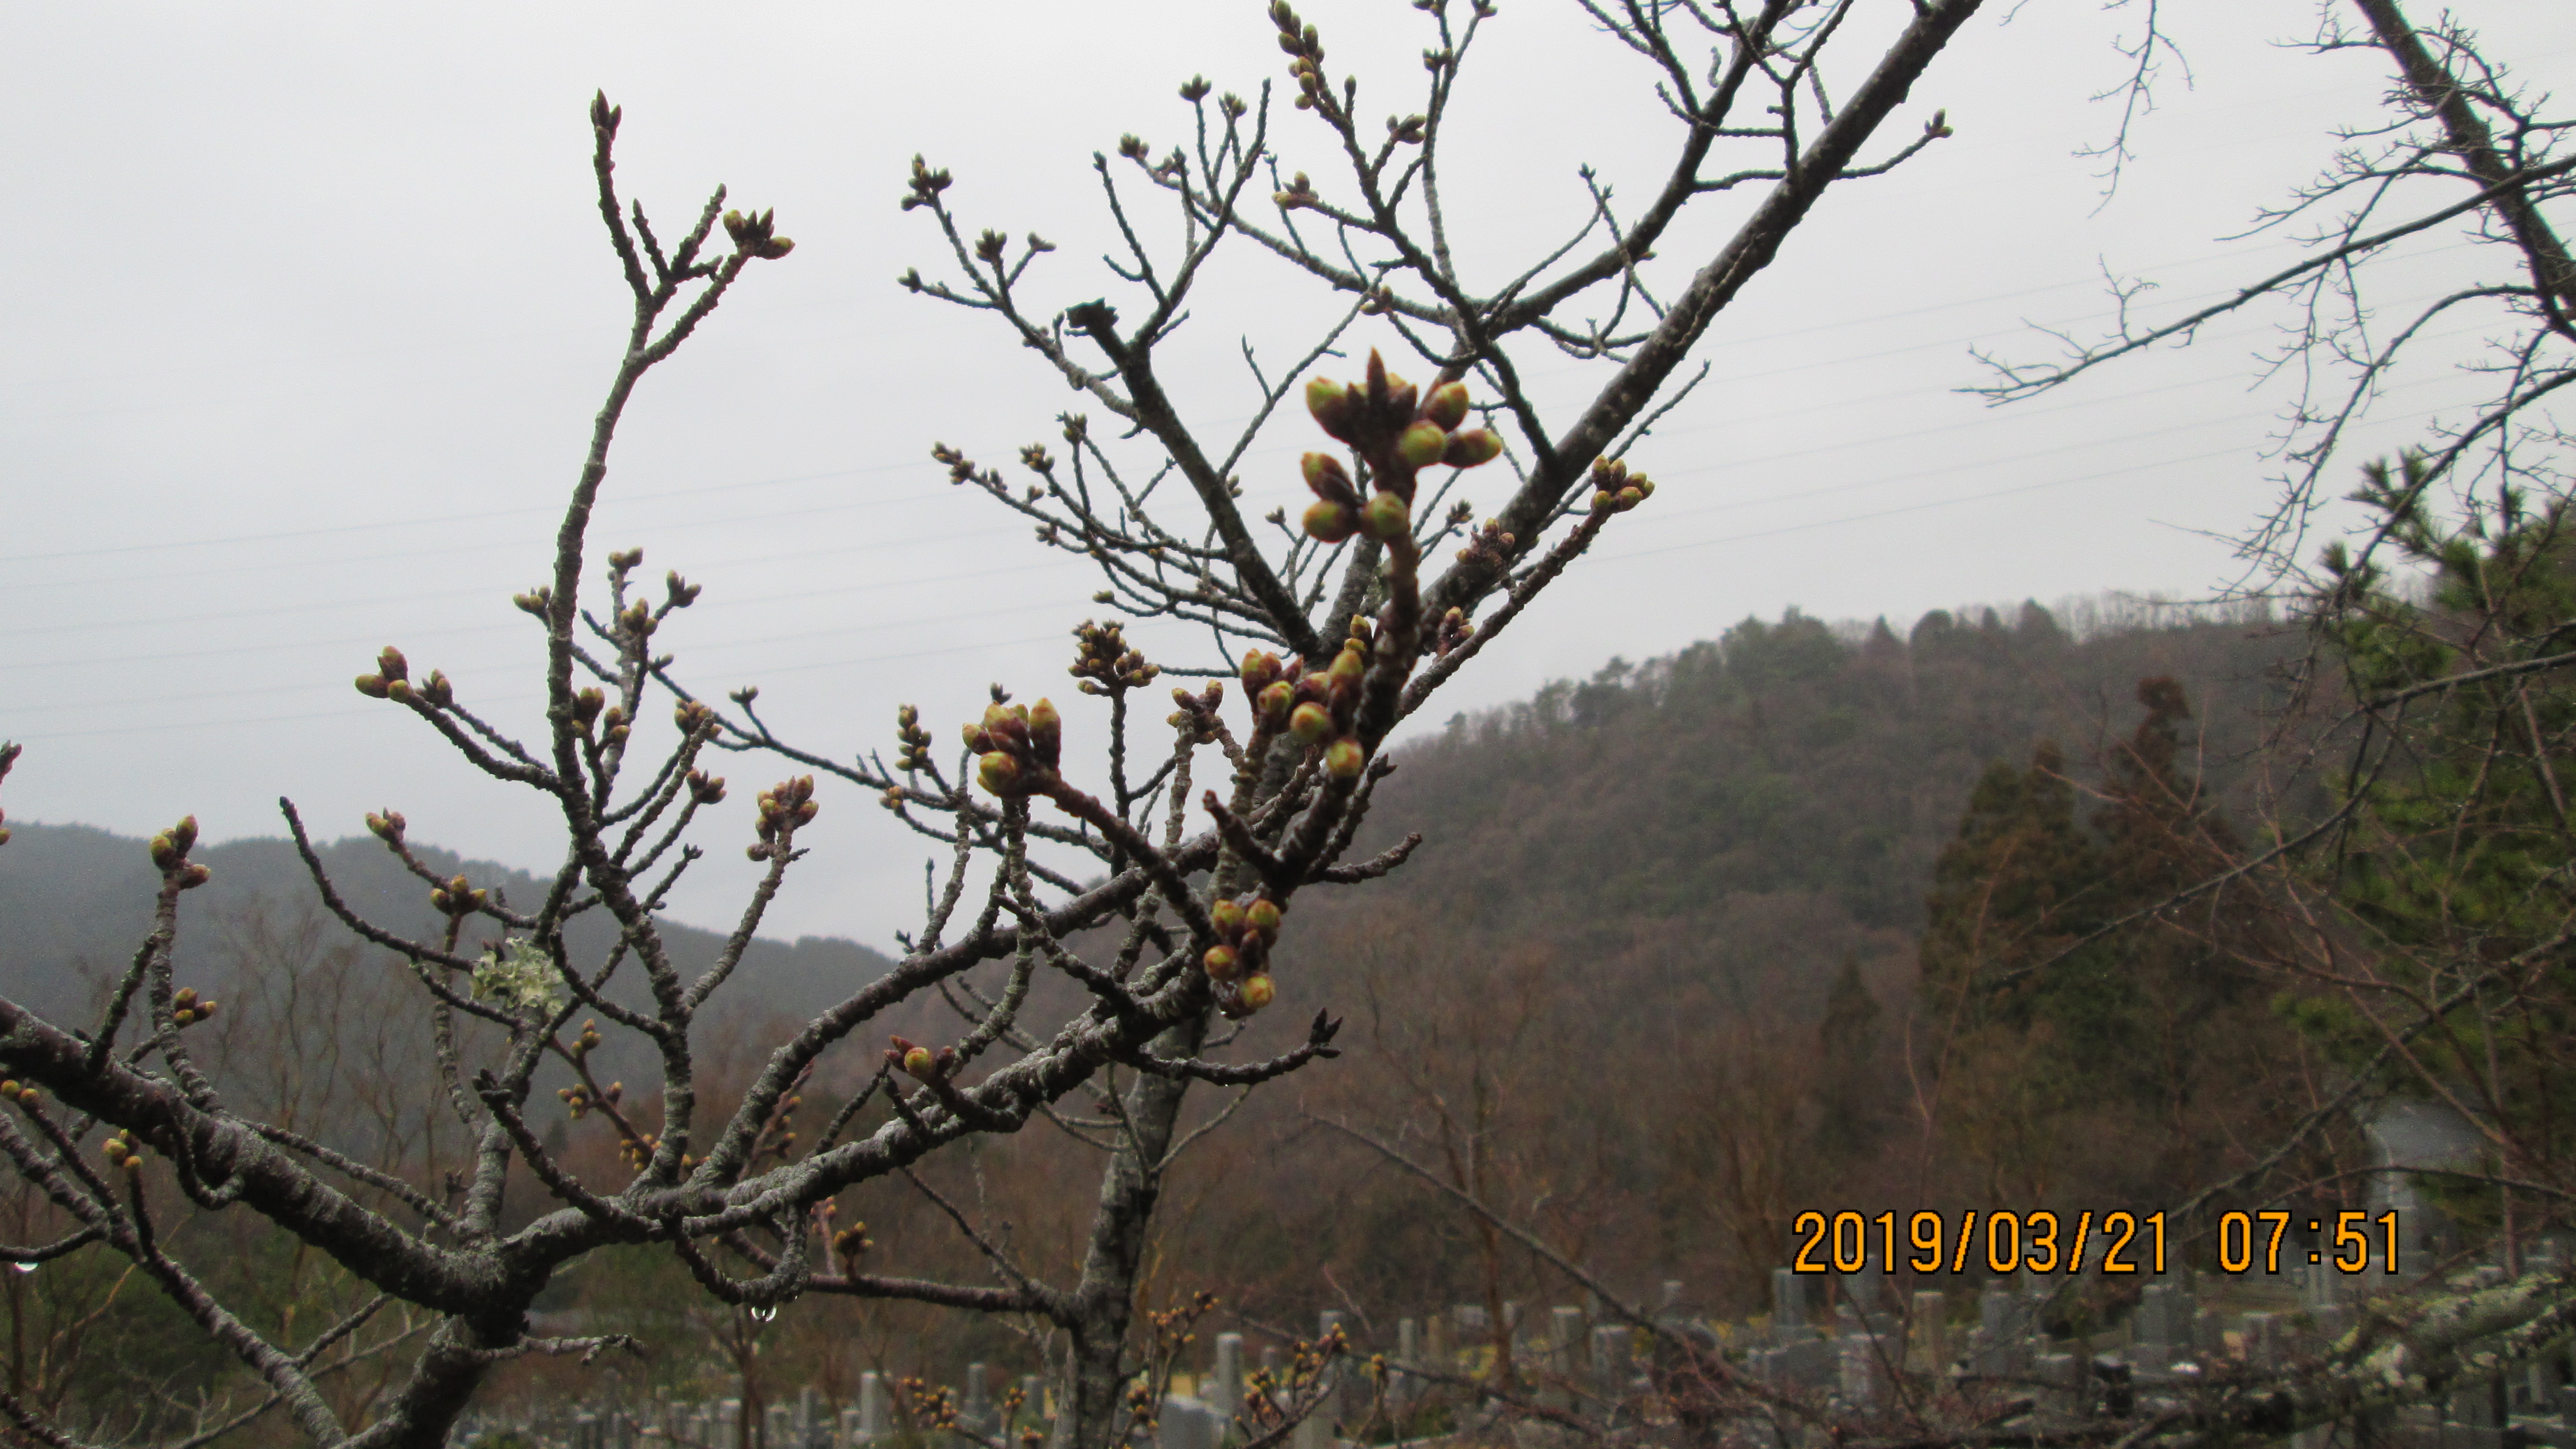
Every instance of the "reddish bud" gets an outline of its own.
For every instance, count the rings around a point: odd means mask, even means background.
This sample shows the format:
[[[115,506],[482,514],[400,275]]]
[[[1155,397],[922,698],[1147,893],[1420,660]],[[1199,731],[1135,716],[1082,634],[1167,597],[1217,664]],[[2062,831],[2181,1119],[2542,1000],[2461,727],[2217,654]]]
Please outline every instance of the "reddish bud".
[[[1448,432],[1438,424],[1427,419],[1411,424],[1398,436],[1395,447],[1396,456],[1404,463],[1415,468],[1430,466],[1442,457],[1448,442]]]
[[[1309,381],[1306,391],[1306,402],[1312,416],[1323,431],[1339,440],[1348,441],[1357,401],[1350,385],[1319,376]]]
[[[1285,679],[1274,682],[1261,691],[1256,701],[1262,720],[1275,729],[1286,721],[1295,701],[1295,686]]]
[[[1500,455],[1503,449],[1502,439],[1490,430],[1479,428],[1465,430],[1452,434],[1441,457],[1443,463],[1456,468],[1472,468],[1491,461]]]
[[[1422,412],[1424,418],[1445,430],[1454,429],[1465,419],[1470,407],[1468,391],[1462,382],[1453,381],[1435,388],[1424,401]]]
[[[1267,898],[1255,899],[1246,912],[1245,918],[1247,926],[1267,937],[1275,935],[1281,923],[1282,909],[1277,903]]]
[[[1061,715],[1049,699],[1041,698],[1028,708],[1027,721],[1031,742],[1041,761],[1051,763],[1057,756],[1061,740]]]
[[[1334,778],[1349,779],[1357,777],[1365,767],[1367,760],[1365,749],[1355,736],[1344,735],[1328,746],[1324,755],[1324,767]]]
[[[1410,535],[1409,504],[1401,495],[1390,492],[1379,492],[1372,497],[1362,512],[1361,527],[1369,536],[1383,542],[1392,542]]]
[[[1250,976],[1238,986],[1238,994],[1245,1008],[1249,1011],[1256,1012],[1267,1007],[1276,998],[1275,985],[1267,973]]]
[[[1326,545],[1338,544],[1349,538],[1358,528],[1358,519],[1354,510],[1344,503],[1322,499],[1306,510],[1302,521],[1305,533]],[[364,691],[366,682],[362,679],[360,686]]]
[[[387,682],[407,680],[407,660],[398,648],[388,645],[380,651],[378,672]]]
[[[1289,730],[1301,741],[1310,745],[1320,743],[1332,733],[1334,726],[1330,713],[1320,704],[1310,702],[1296,706],[1290,718]]]
[[[929,1048],[916,1045],[905,1051],[902,1060],[903,1069],[910,1075],[926,1083],[933,1081],[936,1063],[935,1055]]]
[[[998,796],[1014,793],[1019,785],[1023,771],[1019,762],[1013,755],[998,750],[983,754],[978,763],[978,780],[987,791]]]
[[[1301,468],[1306,483],[1317,496],[1328,499],[1343,499],[1355,494],[1356,490],[1349,476],[1338,460],[1331,455],[1317,452],[1303,454]]]
[[[1241,967],[1239,955],[1232,947],[1221,944],[1209,949],[1203,956],[1203,966],[1211,977],[1220,981],[1230,980],[1240,973]]]
[[[1228,936],[1236,935],[1242,928],[1245,920],[1245,909],[1231,898],[1216,901],[1210,911],[1211,918],[1219,932]]]

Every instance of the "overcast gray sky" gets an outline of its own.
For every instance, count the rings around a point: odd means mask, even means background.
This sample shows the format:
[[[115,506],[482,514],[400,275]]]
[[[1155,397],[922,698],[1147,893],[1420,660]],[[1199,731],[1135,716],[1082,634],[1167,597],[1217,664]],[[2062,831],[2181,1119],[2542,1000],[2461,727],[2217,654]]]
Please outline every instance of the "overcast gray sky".
[[[507,597],[537,582],[627,315],[590,193],[585,102],[601,86],[626,110],[619,178],[675,234],[718,180],[744,205],[775,207],[795,256],[757,271],[631,410],[593,536],[708,586],[669,643],[709,689],[754,683],[786,732],[834,753],[889,743],[894,705],[912,700],[942,732],[977,710],[987,680],[1056,693],[1093,583],[928,461],[934,439],[1003,465],[1075,399],[986,319],[905,294],[892,278],[943,261],[928,221],[895,208],[914,151],[954,170],[964,221],[1056,239],[1034,282],[1057,306],[1112,291],[1089,156],[1129,130],[1168,146],[1187,118],[1173,91],[1192,73],[1251,94],[1281,63],[1253,0],[985,4],[0,5],[0,192],[14,242],[0,292],[0,735],[28,746],[4,793],[9,817],[147,833],[192,810],[214,839],[275,833],[281,793],[334,836],[371,808],[401,808],[422,840],[540,870],[555,857],[541,802],[477,778],[407,717],[348,688],[387,641],[497,716],[537,733],[537,632]],[[1748,614],[1911,619],[1933,606],[2123,589],[2193,595],[2233,577],[2227,545],[2271,497],[2262,450],[2286,393],[2252,386],[2271,313],[2002,412],[1969,397],[1972,345],[2041,355],[2031,322],[2091,330],[2107,322],[2098,263],[2159,282],[2153,305],[2179,307],[2293,254],[2281,240],[2223,241],[2325,162],[2332,125],[2369,122],[2384,79],[2369,55],[2311,57],[2272,43],[2311,32],[2310,4],[2167,0],[2194,79],[2169,71],[2114,201],[2073,148],[2108,137],[2128,13],[2065,1],[1988,7],[1887,131],[1902,138],[1942,106],[1959,133],[1889,177],[1840,189],[1709,337],[1710,381],[1632,456],[1665,486],[1454,687],[1442,715],[1714,635]],[[1494,276],[1554,246],[1583,216],[1582,162],[1635,198],[1661,177],[1677,140],[1638,61],[1555,0],[1506,0],[1451,121],[1451,192]],[[921,851],[861,795],[833,791],[771,930],[888,939],[915,916]],[[1210,279],[1185,399],[1217,419],[1249,409],[1235,338],[1289,345],[1317,293],[1245,253]],[[1317,0],[1304,8],[1380,109],[1414,109],[1421,18],[1396,0]],[[2465,11],[2543,89],[2576,69],[2565,0],[2492,0]],[[2453,397],[2438,377],[2390,394],[2353,456],[2395,447]],[[1294,500],[1303,417],[1276,426],[1244,469],[1254,499]],[[729,919],[743,862],[719,848],[675,905],[686,920]],[[1695,267],[1741,208],[1720,207],[1666,245],[1666,266]],[[1287,163],[1322,173],[1318,126],[1282,107],[1274,137]],[[712,840],[729,847],[773,767],[728,761],[739,790]],[[1542,385],[1571,398],[1599,380],[1533,354]],[[2425,293],[2440,283],[2445,238],[2417,266]]]

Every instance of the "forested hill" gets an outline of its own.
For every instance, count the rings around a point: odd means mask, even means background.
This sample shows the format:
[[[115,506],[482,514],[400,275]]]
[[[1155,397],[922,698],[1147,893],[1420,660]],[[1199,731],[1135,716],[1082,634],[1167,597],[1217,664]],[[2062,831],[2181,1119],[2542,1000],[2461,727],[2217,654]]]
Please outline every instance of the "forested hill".
[[[1587,683],[1554,683],[1528,702],[1451,722],[1443,735],[1404,750],[1370,821],[1373,843],[1418,830],[1428,842],[1380,891],[1494,935],[1613,950],[1646,923],[1697,920],[1710,949],[1762,959],[1795,993],[1821,1003],[1821,976],[1846,949],[1905,954],[1920,929],[1935,856],[1956,834],[1971,789],[1990,762],[2027,763],[2037,740],[2055,739],[2079,780],[2099,777],[2094,756],[2136,725],[2138,681],[2168,675],[2182,682],[2196,711],[2207,778],[2239,820],[2249,807],[2235,765],[2259,739],[2276,668],[2299,648],[2298,636],[2256,619],[2159,625],[2143,620],[2071,634],[2047,609],[2028,603],[2016,610],[1934,611],[1901,637],[1885,624],[1833,626],[1791,611],[1775,624],[1749,618],[1717,639],[1638,666],[1614,660]]]

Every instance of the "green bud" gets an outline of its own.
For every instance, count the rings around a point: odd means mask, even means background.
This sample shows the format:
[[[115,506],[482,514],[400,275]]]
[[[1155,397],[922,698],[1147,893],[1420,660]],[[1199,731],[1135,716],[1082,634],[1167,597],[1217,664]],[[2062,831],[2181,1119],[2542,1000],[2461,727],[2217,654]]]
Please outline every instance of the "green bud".
[[[192,849],[199,836],[199,824],[192,814],[182,818],[169,833],[178,852],[183,855]]]
[[[1311,537],[1327,545],[1342,543],[1358,529],[1358,520],[1353,510],[1345,504],[1329,500],[1321,500],[1310,507],[1303,516],[1304,531]]]
[[[935,1055],[928,1047],[913,1046],[903,1054],[903,1067],[906,1072],[921,1081],[928,1082],[932,1080],[935,1067]]]
[[[1268,1006],[1275,998],[1275,987],[1271,977],[1266,973],[1251,976],[1242,982],[1238,988],[1238,994],[1246,1010],[1256,1012]]]
[[[1429,467],[1442,457],[1448,443],[1448,431],[1435,422],[1425,419],[1411,424],[1399,435],[1395,447],[1397,458],[1413,468]]]
[[[1255,900],[1246,912],[1245,920],[1248,927],[1266,937],[1275,935],[1279,928],[1282,914],[1281,909],[1277,903],[1267,898],[1260,898]]]
[[[1221,944],[1209,949],[1203,956],[1203,966],[1212,978],[1222,981],[1231,979],[1240,972],[1240,962],[1237,952],[1231,947]]]
[[[1348,644],[1337,654],[1327,673],[1327,679],[1337,683],[1347,681],[1355,684],[1365,671],[1366,661],[1364,652],[1353,644]]]
[[[1306,483],[1319,497],[1336,498],[1356,491],[1351,479],[1339,461],[1331,455],[1319,452],[1309,452],[1302,456],[1301,470]]]
[[[1334,778],[1346,779],[1356,778],[1365,767],[1367,760],[1365,749],[1355,736],[1345,735],[1328,746],[1324,755],[1324,767]]]
[[[978,765],[978,779],[987,791],[998,796],[1013,793],[1023,773],[1019,761],[1009,753],[994,751],[981,756]]]
[[[156,867],[167,870],[176,864],[181,857],[171,834],[166,831],[153,837],[148,844],[150,858]]]
[[[1242,929],[1245,919],[1245,909],[1231,898],[1218,900],[1211,908],[1210,915],[1218,930],[1228,936],[1236,935]]]
[[[1306,401],[1311,415],[1324,432],[1338,440],[1349,441],[1349,431],[1357,400],[1348,384],[1318,376],[1310,381],[1306,390]]]
[[[1441,461],[1454,468],[1472,468],[1491,461],[1500,455],[1503,449],[1502,439],[1490,430],[1479,428],[1455,432],[1449,438]]]
[[[1062,722],[1060,714],[1049,698],[1041,698],[1029,708],[1027,720],[1032,745],[1042,761],[1052,761],[1060,747]]]
[[[381,675],[370,673],[356,676],[353,682],[356,689],[362,694],[375,699],[384,699],[388,697],[388,683]]]
[[[1371,537],[1383,542],[1390,542],[1410,536],[1409,504],[1402,496],[1391,492],[1381,492],[1374,495],[1362,511],[1361,529]]]
[[[1272,683],[1261,691],[1257,703],[1262,719],[1275,728],[1286,722],[1295,700],[1295,685],[1284,679]]]
[[[378,672],[388,681],[400,681],[407,679],[407,660],[398,648],[388,645],[380,651]]]
[[[1425,400],[1422,411],[1424,418],[1445,430],[1454,429],[1463,421],[1469,411],[1470,403],[1468,392],[1463,382],[1452,381],[1435,388]]]
[[[1297,706],[1290,716],[1290,732],[1301,741],[1310,745],[1320,743],[1332,733],[1334,726],[1330,713],[1320,704],[1309,702]]]

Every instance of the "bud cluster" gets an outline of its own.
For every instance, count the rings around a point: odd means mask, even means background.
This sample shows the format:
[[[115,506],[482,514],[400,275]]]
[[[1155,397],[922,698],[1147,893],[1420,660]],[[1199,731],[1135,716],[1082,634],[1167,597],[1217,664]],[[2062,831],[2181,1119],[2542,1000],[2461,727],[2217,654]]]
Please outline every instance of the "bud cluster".
[[[1387,544],[1411,535],[1410,507],[1418,471],[1433,466],[1476,467],[1500,455],[1501,438],[1485,428],[1461,428],[1472,405],[1464,384],[1450,381],[1418,400],[1416,386],[1388,372],[1379,354],[1372,350],[1364,382],[1355,384],[1318,377],[1310,381],[1305,392],[1310,413],[1328,435],[1350,446],[1368,468],[1375,493],[1365,501],[1339,460],[1325,453],[1309,453],[1301,460],[1304,478],[1319,500],[1304,514],[1304,531],[1323,543],[1334,545],[1359,532]]]
[[[761,792],[757,797],[759,842],[747,849],[747,857],[755,861],[770,858],[788,845],[795,831],[813,820],[819,811],[819,803],[813,799],[814,779],[810,774],[790,778]]]
[[[101,1153],[111,1165],[131,1174],[139,1174],[144,1164],[143,1151],[134,1139],[130,1129],[123,1129],[107,1138],[102,1144]]]
[[[531,590],[513,595],[512,603],[522,611],[543,619],[551,610],[551,586],[540,586]]]
[[[41,1102],[41,1091],[32,1084],[23,1084],[13,1079],[0,1081],[0,1101],[14,1101],[23,1108],[33,1109]]]
[[[723,777],[715,777],[702,770],[691,770],[686,777],[687,786],[694,804],[703,807],[722,803],[726,793],[726,783]]]
[[[398,845],[402,843],[407,824],[405,817],[399,812],[388,809],[380,814],[371,812],[364,817],[365,823],[370,832],[389,844]]]
[[[774,1155],[783,1162],[791,1156],[797,1139],[793,1124],[793,1114],[802,1104],[801,1095],[792,1093],[783,1099],[779,1107],[763,1128],[753,1150],[753,1156]]]
[[[211,871],[204,865],[187,861],[186,856],[198,838],[199,828],[195,817],[189,814],[172,827],[157,834],[148,843],[148,851],[154,866],[162,871],[166,880],[175,879],[180,890],[192,889],[205,884],[211,877]]]
[[[1290,56],[1289,73],[1301,89],[1293,104],[1302,110],[1322,108],[1324,115],[1333,115],[1329,93],[1325,89],[1320,67],[1324,54],[1316,28],[1310,24],[1303,24],[1287,0],[1274,0],[1269,12],[1278,30],[1277,40],[1281,50]]]
[[[185,1028],[216,1014],[218,1004],[214,999],[201,998],[194,988],[181,988],[173,995],[173,1019],[179,1027]]]
[[[488,890],[471,887],[467,877],[460,873],[444,885],[433,889],[430,897],[433,908],[442,914],[454,918],[465,917],[484,907],[488,899]]]
[[[1591,476],[1595,491],[1591,500],[1591,509],[1597,513],[1617,513],[1633,509],[1654,492],[1655,484],[1642,472],[1632,473],[1623,459],[1596,459],[1591,468]]]
[[[723,215],[723,224],[738,253],[761,259],[779,259],[787,255],[795,247],[792,240],[774,235],[774,210],[755,213],[728,211]]]
[[[897,768],[908,773],[931,768],[934,762],[930,752],[933,737],[920,723],[918,709],[910,704],[902,704],[898,710],[898,737]]]
[[[1185,733],[1189,744],[1211,744],[1220,740],[1222,727],[1218,715],[1224,693],[1223,682],[1211,680],[1201,691],[1194,693],[1185,687],[1174,687],[1172,696],[1177,708],[1167,719],[1168,723]]]
[[[1488,519],[1457,553],[1460,564],[1498,571],[1508,563],[1517,541],[1515,535],[1503,529],[1498,520]]]
[[[967,748],[978,753],[978,781],[996,796],[1023,795],[1042,788],[1054,779],[1061,753],[1062,723],[1060,714],[1047,698],[1026,706],[996,702],[988,706],[981,723],[964,725],[962,732]]]
[[[675,727],[685,734],[713,733],[717,724],[717,716],[711,707],[698,700],[686,699],[675,705],[673,718]]]
[[[1081,682],[1077,687],[1084,693],[1094,695],[1141,687],[1156,678],[1161,671],[1124,640],[1122,624],[1114,619],[1103,624],[1087,620],[1073,631],[1078,646],[1077,659],[1067,672]]]
[[[1256,891],[1216,902],[1209,912],[1219,939],[1202,954],[1201,964],[1213,983],[1217,1003],[1229,1018],[1244,1018],[1266,1007],[1275,998],[1275,986],[1270,975],[1270,951],[1276,940],[1284,907]]]
[[[901,202],[901,209],[907,211],[926,205],[937,205],[938,195],[952,184],[950,173],[943,169],[931,169],[920,154],[913,157],[908,193]]]
[[[1257,721],[1272,731],[1285,730],[1303,743],[1323,749],[1324,768],[1337,778],[1355,778],[1366,765],[1367,749],[1353,733],[1371,646],[1366,620],[1355,617],[1353,631],[1327,670],[1301,673],[1302,658],[1281,661],[1263,651],[1248,651],[1239,677],[1253,698]]]
[[[833,1232],[829,1239],[830,1249],[835,1258],[842,1263],[844,1272],[854,1274],[865,1252],[875,1245],[866,1236],[866,1223],[856,1222],[849,1226]]]
[[[558,1090],[558,1097],[567,1104],[571,1118],[578,1121],[595,1106],[615,1107],[622,1099],[622,1082],[613,1082],[594,1097],[590,1088],[584,1083]],[[599,1045],[601,1039],[594,1021],[589,1021],[570,1049],[577,1061]]]
[[[943,1046],[935,1050],[898,1035],[889,1037],[891,1045],[884,1055],[888,1064],[903,1071],[926,1086],[944,1082],[958,1067],[958,1055],[953,1047]]]

